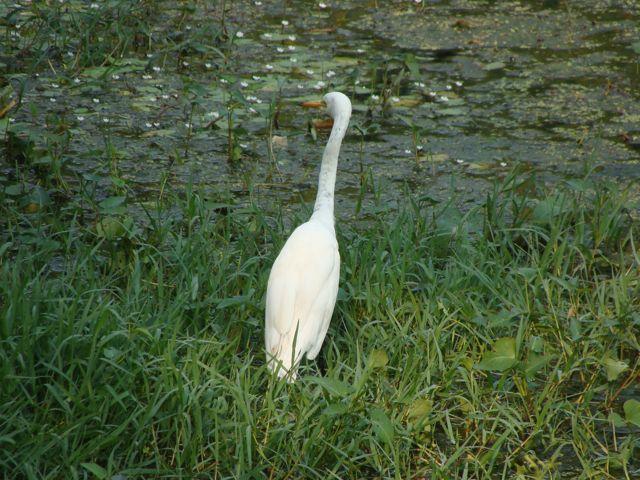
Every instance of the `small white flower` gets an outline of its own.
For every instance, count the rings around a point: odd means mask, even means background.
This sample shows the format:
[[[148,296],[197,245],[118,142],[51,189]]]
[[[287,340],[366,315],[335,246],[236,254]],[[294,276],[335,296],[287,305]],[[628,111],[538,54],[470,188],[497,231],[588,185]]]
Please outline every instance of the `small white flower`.
[[[297,84],[297,88],[300,89],[304,89],[304,85],[300,84]]]
[[[97,104],[101,102],[100,101],[98,98],[94,98],[92,99],[93,103]]]
[[[113,80],[119,80],[120,78],[120,76],[116,74],[113,74],[112,77]]]
[[[254,101],[258,98],[256,97],[251,95],[247,95],[249,96],[246,96],[246,100],[250,102]]]
[[[104,124],[105,123],[106,124],[110,122],[109,118],[104,117],[102,120]]]
[[[211,69],[212,68],[212,64],[210,63],[205,63],[205,67],[208,69]]]
[[[418,4],[422,3],[422,0],[414,0],[414,3]]]
[[[464,162],[465,161],[461,159],[457,159],[456,162],[458,164],[463,164]]]
[[[254,1],[254,5],[257,6],[262,6],[262,2],[260,1]]]
[[[147,128],[151,128],[152,126],[152,124],[148,122],[146,122],[145,125]]]
[[[431,97],[433,98],[437,96],[436,92],[432,91],[431,90],[428,94],[430,98]]]
[[[262,100],[258,98],[256,100],[257,105],[258,104],[262,104]]]
[[[322,81],[318,81],[314,87],[317,90],[319,90],[325,87],[326,83]]]
[[[219,112],[215,111],[210,111],[212,112],[208,112],[207,115],[208,116],[212,117],[216,119],[220,117],[220,116]]]
[[[391,101],[395,103],[398,103],[400,100],[400,98],[398,97],[391,97]]]
[[[412,154],[412,151],[408,149],[405,149],[404,152],[406,154]]]
[[[158,66],[153,66],[152,68],[154,72],[160,72],[161,70],[162,69]]]
[[[240,84],[241,87],[244,88],[248,87],[249,86],[248,82],[244,81],[241,81]]]
[[[256,75],[252,76],[252,79],[255,81],[260,81],[261,79],[261,77]]]
[[[250,107],[249,110],[250,113],[255,114],[258,112],[252,107]]]
[[[416,148],[418,151],[422,151],[423,149],[423,145],[417,145]]]
[[[438,99],[440,99],[440,101],[444,102],[448,102],[449,100],[449,98],[445,96],[442,96]]]
[[[356,80],[355,80],[354,84],[357,85],[358,85],[362,82],[358,79]]]
[[[67,56],[72,57],[74,56],[74,53],[72,51],[68,51],[67,54]]]
[[[289,51],[295,51],[296,49],[297,48],[293,45],[289,45],[288,48]]]
[[[502,167],[506,167],[507,165],[507,163],[505,162],[500,162],[500,166]]]
[[[267,64],[265,66],[266,70],[270,70],[269,71],[273,70],[274,66],[273,68],[273,65]]]
[[[325,9],[327,8],[327,4],[322,2],[321,1],[318,5],[320,9]]]
[[[192,27],[191,25],[186,25],[186,27],[185,27],[187,31],[189,31],[193,28]]]
[[[282,53],[284,52],[284,48],[280,47],[277,47],[277,51],[278,53]]]
[[[76,119],[80,122],[84,121],[85,119],[85,117],[81,115],[77,115],[79,116],[76,116]]]
[[[166,99],[165,100],[170,98],[171,97],[167,94],[162,94],[162,99]]]
[[[153,122],[153,126],[156,128],[159,128],[160,127],[160,123],[158,122]]]
[[[153,78],[152,76],[148,74],[145,74],[141,77],[145,80],[149,80]]]
[[[264,33],[263,37],[264,35],[264,37],[270,39],[268,38],[272,38],[272,34],[268,33]]]
[[[223,84],[227,84],[228,82],[226,79],[222,78],[221,77],[220,82]]]
[[[365,50],[360,48],[359,48],[355,51],[360,54],[365,53]]]
[[[184,125],[186,128],[190,128],[191,126],[191,124],[189,123],[184,123]]]
[[[445,88],[447,90],[452,90],[452,86],[450,85],[446,85]]]
[[[9,121],[10,123],[14,123],[16,122],[15,118],[10,118]]]
[[[330,71],[326,72],[326,77],[329,78],[330,78],[336,75],[336,73],[332,70],[328,70]]]
[[[184,67],[188,67],[189,65],[190,64],[186,61],[183,61],[182,64]]]
[[[306,71],[307,75],[313,75],[314,73],[314,71],[310,69],[307,69]]]
[[[238,38],[242,38],[244,37],[244,33],[242,31],[238,31],[237,33],[236,31],[236,37]]]
[[[287,37],[289,41],[294,41],[296,40],[296,36],[294,35],[290,35]]]
[[[247,149],[248,147],[248,145],[246,144],[240,143],[239,146],[243,149]]]
[[[374,94],[372,95],[370,96],[372,97],[370,97],[372,101],[377,101],[379,100],[379,96]]]
[[[287,26],[289,25],[289,21],[287,20],[282,20],[281,23],[283,26]]]
[[[151,53],[147,53],[146,56],[148,58],[152,58],[153,55]]]
[[[52,88],[59,88],[59,84],[55,83],[53,83],[51,84]]]
[[[458,87],[460,87],[464,84],[460,81],[455,81],[454,84]]]
[[[295,57],[290,57],[290,61],[293,63],[297,63],[297,58]]]
[[[99,9],[99,5],[96,3],[92,3],[90,6],[91,9]]]

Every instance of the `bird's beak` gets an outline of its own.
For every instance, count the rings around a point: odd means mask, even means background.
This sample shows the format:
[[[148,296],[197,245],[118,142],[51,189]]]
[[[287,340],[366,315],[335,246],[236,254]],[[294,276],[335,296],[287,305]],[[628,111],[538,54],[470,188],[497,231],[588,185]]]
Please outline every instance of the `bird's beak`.
[[[326,102],[322,101],[312,101],[302,102],[301,105],[304,108],[322,108],[326,107]]]

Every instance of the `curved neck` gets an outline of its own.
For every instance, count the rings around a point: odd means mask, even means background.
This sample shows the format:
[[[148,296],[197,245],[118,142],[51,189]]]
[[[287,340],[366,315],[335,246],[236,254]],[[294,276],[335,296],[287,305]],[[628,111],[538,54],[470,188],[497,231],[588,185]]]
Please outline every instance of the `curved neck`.
[[[319,218],[333,225],[334,199],[335,185],[339,151],[349,123],[349,115],[339,113],[334,119],[334,124],[328,141],[323,154],[319,178],[317,194],[312,218]]]

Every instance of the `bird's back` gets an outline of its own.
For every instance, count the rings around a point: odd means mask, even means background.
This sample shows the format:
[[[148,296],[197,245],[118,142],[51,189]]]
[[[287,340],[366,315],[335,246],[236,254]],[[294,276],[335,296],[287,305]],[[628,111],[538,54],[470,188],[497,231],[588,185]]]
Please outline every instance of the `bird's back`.
[[[267,289],[265,342],[269,365],[272,370],[278,370],[279,376],[284,376],[291,368],[295,344],[295,364],[299,361],[304,353],[309,358],[314,358],[317,354],[326,334],[337,296],[339,273],[339,253],[334,231],[321,222],[312,220],[301,225],[291,234],[274,263],[270,275]],[[285,369],[279,368],[280,361]]]

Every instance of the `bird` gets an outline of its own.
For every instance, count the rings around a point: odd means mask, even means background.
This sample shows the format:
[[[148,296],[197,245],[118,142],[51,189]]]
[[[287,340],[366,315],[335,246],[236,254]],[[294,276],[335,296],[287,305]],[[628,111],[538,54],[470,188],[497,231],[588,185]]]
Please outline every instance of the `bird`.
[[[335,305],[339,286],[340,258],[334,223],[334,194],[339,152],[347,130],[352,111],[351,102],[344,93],[332,92],[325,95],[322,102],[307,102],[303,105],[309,107],[325,106],[333,121],[333,126],[322,157],[316,198],[313,213],[308,221],[300,225],[292,232],[275,260],[271,269],[267,286],[265,312],[265,344],[268,368],[278,376],[292,382],[296,379],[298,365],[304,354],[311,361],[318,355],[327,332]]]

